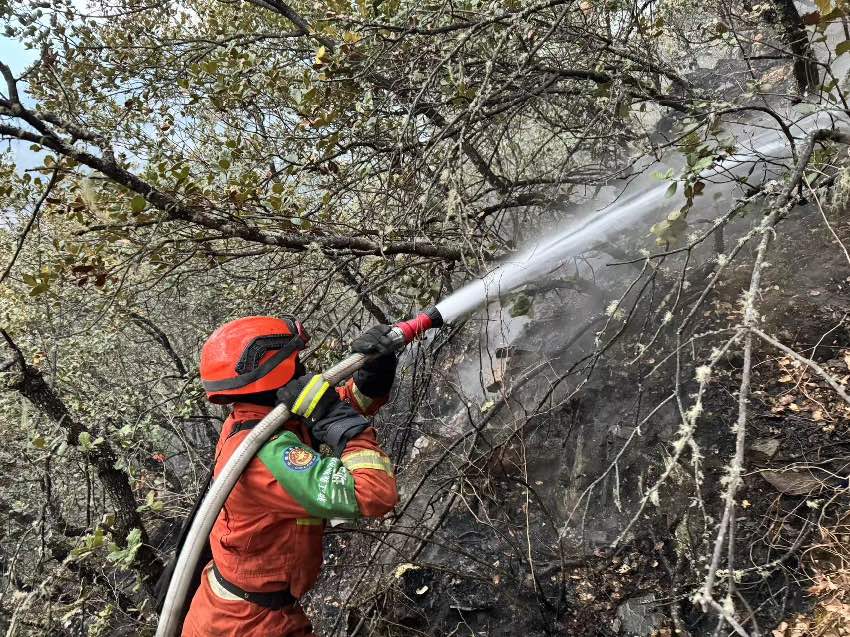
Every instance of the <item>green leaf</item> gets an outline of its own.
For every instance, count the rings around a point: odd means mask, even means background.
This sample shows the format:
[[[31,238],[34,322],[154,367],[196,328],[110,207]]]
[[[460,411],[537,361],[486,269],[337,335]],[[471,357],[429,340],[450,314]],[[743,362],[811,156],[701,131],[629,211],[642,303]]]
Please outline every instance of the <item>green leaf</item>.
[[[532,298],[525,294],[519,294],[514,301],[509,310],[510,315],[514,317],[526,315],[531,311],[533,303]]]
[[[92,448],[92,439],[90,433],[86,431],[84,431],[79,434],[78,439],[78,444],[85,450]]]
[[[135,559],[136,554],[142,544],[141,539],[141,531],[135,527],[127,536],[126,541],[126,548],[121,548],[114,543],[110,545],[110,552],[107,558],[108,561],[113,562],[125,567],[131,567]]]
[[[231,164],[230,160],[226,158],[221,158],[218,163],[219,167],[223,170],[227,170],[230,168]]]
[[[131,209],[133,213],[139,213],[143,211],[146,206],[146,202],[145,198],[140,195],[137,195],[132,198],[131,203]]]
[[[105,544],[105,534],[102,527],[98,525],[93,534],[88,535],[83,538],[80,544],[71,551],[71,555],[76,558],[82,557],[102,546]]]
[[[678,183],[674,181],[670,183],[665,193],[665,198],[671,198],[676,194]]]
[[[664,220],[652,225],[650,232],[656,236],[656,243],[660,245],[679,240],[684,234],[687,229],[687,223],[686,219],[688,210],[686,206],[680,209],[670,212]]]
[[[275,193],[279,194],[283,192],[284,190],[284,185],[281,183],[277,182],[272,185],[272,191]]]
[[[154,490],[149,490],[145,499],[145,503],[137,508],[137,512],[152,511],[157,512],[162,511],[164,507],[164,503],[156,499],[156,494]]]
[[[32,444],[35,448],[39,449],[43,449],[46,447],[47,443],[46,439],[41,435],[36,435],[32,440]]]
[[[105,536],[104,531],[101,527],[97,527],[94,534],[91,536],[89,541],[92,548],[97,548],[101,546],[105,543]]]
[[[836,55],[839,56],[850,51],[850,40],[845,40],[836,45],[835,50]]]
[[[714,162],[713,156],[706,156],[708,157],[703,157],[696,162],[693,167],[693,172],[698,173],[712,166]]]

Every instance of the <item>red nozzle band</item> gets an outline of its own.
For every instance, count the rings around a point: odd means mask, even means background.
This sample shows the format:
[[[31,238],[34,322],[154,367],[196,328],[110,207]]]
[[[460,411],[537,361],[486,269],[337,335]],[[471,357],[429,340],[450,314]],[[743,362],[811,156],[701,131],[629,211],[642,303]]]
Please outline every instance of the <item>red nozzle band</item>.
[[[422,334],[433,326],[433,320],[426,312],[422,312],[413,318],[407,321],[400,322],[394,325],[403,333],[405,343],[411,343],[413,339]]]

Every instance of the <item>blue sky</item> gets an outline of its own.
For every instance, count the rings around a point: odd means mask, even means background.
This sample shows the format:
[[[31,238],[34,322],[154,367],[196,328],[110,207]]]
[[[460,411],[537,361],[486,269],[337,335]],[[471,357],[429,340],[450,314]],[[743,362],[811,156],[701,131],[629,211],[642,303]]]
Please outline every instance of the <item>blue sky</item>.
[[[32,50],[27,50],[20,42],[0,35],[0,59],[9,66],[16,76],[22,73],[25,68],[36,59],[37,53]],[[29,149],[29,142],[5,141],[0,146],[0,150],[11,149],[20,170],[42,164],[41,154],[36,154]],[[5,85],[2,90],[5,95]]]
[[[27,50],[17,41],[0,35],[0,59],[11,68],[15,74],[20,74],[26,66],[36,59],[36,52],[31,50]]]

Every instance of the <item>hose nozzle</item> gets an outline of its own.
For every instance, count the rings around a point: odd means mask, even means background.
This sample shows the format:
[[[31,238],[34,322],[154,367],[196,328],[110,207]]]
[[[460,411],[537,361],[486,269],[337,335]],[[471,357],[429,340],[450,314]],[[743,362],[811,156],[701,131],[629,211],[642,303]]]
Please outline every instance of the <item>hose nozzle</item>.
[[[393,327],[398,336],[399,344],[399,348],[413,341],[416,337],[421,335],[429,329],[441,327],[444,323],[443,318],[436,306],[431,306],[418,314],[410,320],[397,323]]]

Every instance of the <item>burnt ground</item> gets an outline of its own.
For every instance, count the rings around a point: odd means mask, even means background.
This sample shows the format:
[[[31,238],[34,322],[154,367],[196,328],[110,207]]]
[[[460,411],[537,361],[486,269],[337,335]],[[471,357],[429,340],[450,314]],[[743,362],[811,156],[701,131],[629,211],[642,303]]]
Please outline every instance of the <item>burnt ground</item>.
[[[493,327],[508,314],[467,323],[452,339],[421,351],[410,365],[381,432],[398,461],[403,506],[395,519],[335,531],[330,535],[325,573],[308,606],[321,634],[378,635],[671,635],[676,620],[693,635],[713,634],[717,622],[689,601],[704,577],[722,507],[723,476],[734,450],[741,351],[733,347],[717,367],[708,388],[695,436],[702,458],[696,474],[691,451],[684,452],[654,502],[650,500],[615,550],[611,546],[635,515],[643,495],[665,469],[680,420],[673,400],[647,416],[674,391],[673,330],[662,330],[651,351],[634,363],[637,342],[648,343],[662,312],[649,312],[677,280],[679,266],[671,262],[644,291],[626,328],[601,359],[593,358],[594,338],[605,322],[602,300],[563,290],[535,298],[533,313],[506,350]],[[809,608],[810,548],[847,505],[846,491],[850,448],[847,407],[819,376],[776,349],[759,342],[754,353],[744,484],[737,495],[733,593],[742,621],[768,631],[786,617]],[[850,266],[815,211],[801,208],[780,225],[758,303],[763,316],[762,329],[796,351],[814,360],[846,387],[850,374]],[[738,320],[739,298],[750,277],[752,254],[745,249],[702,309],[695,333],[706,334],[727,328]],[[681,394],[687,408],[697,387],[693,371],[729,333],[695,339],[682,355]],[[692,261],[682,305],[689,309],[713,268],[705,253]],[[838,236],[850,238],[847,218],[833,210],[831,217]],[[617,333],[616,321],[604,333]]]

